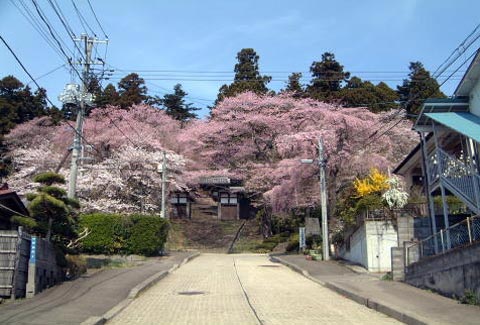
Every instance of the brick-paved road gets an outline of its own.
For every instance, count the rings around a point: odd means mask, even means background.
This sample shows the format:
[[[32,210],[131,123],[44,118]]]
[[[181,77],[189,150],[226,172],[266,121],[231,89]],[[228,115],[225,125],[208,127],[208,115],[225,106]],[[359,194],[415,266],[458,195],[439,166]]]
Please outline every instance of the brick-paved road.
[[[347,299],[309,280],[281,265],[270,262],[266,255],[231,255],[210,254],[202,255],[165,278],[134,301],[121,313],[108,324],[262,324],[398,324],[398,322]]]

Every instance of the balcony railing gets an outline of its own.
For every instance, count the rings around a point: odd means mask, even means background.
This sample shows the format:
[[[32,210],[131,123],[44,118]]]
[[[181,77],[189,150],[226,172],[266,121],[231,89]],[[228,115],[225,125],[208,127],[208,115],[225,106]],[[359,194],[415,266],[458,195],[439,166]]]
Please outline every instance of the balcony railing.
[[[449,188],[453,192],[466,202],[470,206],[477,210],[480,208],[480,177],[474,168],[466,164],[462,161],[451,156],[441,149],[438,149],[428,157],[428,167],[429,181],[431,186],[441,178]]]
[[[437,149],[439,162],[440,175],[445,182],[455,191],[472,205],[478,209],[480,206],[480,177],[476,171],[470,166],[464,163],[464,162],[449,155],[444,151],[440,149]]]
[[[466,218],[465,220],[430,236],[409,246],[406,253],[407,261],[406,266],[430,256],[441,254],[453,249],[471,244],[475,242],[480,242],[480,216]]]

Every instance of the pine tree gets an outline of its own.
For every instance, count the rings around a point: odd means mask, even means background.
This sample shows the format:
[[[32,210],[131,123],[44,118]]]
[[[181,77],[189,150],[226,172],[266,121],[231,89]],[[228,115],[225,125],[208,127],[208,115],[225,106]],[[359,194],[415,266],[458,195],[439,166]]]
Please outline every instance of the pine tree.
[[[397,107],[399,105],[395,102],[399,99],[397,93],[386,84],[382,82],[377,85],[375,85],[369,81],[364,81],[357,77],[352,77],[348,82],[346,86],[340,90],[337,94],[341,102],[341,104],[347,107],[367,107],[370,111],[375,112],[386,111]]]
[[[108,105],[114,105],[112,106],[118,105],[119,97],[119,95],[114,85],[110,83],[96,96],[95,100],[95,104],[99,107],[105,107]]]
[[[259,64],[258,66],[259,57],[253,48],[243,48],[237,55],[238,62],[235,66],[234,70],[235,74],[234,81],[231,85],[224,85],[220,88],[216,103],[218,103],[226,97],[232,97],[240,93],[251,91],[257,94],[265,94],[269,91],[267,85],[271,80],[271,76],[262,76],[259,71]]]
[[[135,73],[131,73],[120,80],[118,84],[118,91],[119,97],[118,104],[121,108],[126,109],[130,107],[135,104],[139,104],[143,102],[147,99],[147,88],[144,79]]]
[[[162,100],[162,104],[165,108],[165,112],[174,119],[181,121],[182,125],[192,119],[196,118],[198,116],[193,112],[200,109],[192,106],[193,104],[189,103],[185,103],[185,98],[188,94],[183,90],[181,84],[176,84],[174,87],[174,93],[164,95]]]
[[[300,73],[293,73],[288,76],[288,82],[286,88],[282,91],[294,93],[293,94],[294,97],[301,97],[304,92],[304,90],[303,86],[300,81],[302,77],[302,73],[298,72]]]
[[[397,87],[397,92],[399,96],[400,103],[410,117],[414,117],[420,112],[421,106],[426,99],[431,98],[446,98],[445,94],[440,89],[439,85],[435,79],[430,76],[430,72],[425,69],[422,63],[418,62],[411,62],[409,68],[410,72],[409,75],[409,79],[404,79],[402,85]]]
[[[335,60],[335,54],[326,51],[322,56],[322,60],[318,62],[314,61],[310,67],[310,71],[312,75],[312,79],[310,85],[306,88],[309,97],[316,99],[330,101],[338,98],[337,92],[341,89],[342,83],[348,81],[350,73],[344,71],[344,67],[339,62]]]

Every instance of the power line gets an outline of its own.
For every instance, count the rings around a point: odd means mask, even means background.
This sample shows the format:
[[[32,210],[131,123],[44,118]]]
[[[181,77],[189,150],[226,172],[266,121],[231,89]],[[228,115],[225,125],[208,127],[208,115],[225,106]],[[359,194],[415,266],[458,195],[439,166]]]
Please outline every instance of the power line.
[[[9,0],[25,18],[27,21],[37,32],[45,41],[54,52],[56,52],[62,61],[64,60],[63,56],[59,49],[55,46],[53,42],[49,37],[47,32],[43,28],[41,24],[22,0],[18,1],[22,7],[22,8],[13,0]]]
[[[67,32],[68,35],[69,33],[70,38],[76,37],[76,36],[73,30],[68,23],[68,22],[65,18],[65,17],[61,11],[60,7],[59,7],[57,2],[55,0],[55,4],[51,1],[53,0],[48,0],[49,3],[58,17],[61,23],[64,27]],[[58,8],[56,7],[57,5],[58,7]]]
[[[67,60],[67,61],[72,68],[76,73],[82,81],[84,80],[78,71],[73,65],[70,59],[70,58],[65,52],[60,42],[55,35],[53,31],[53,29],[48,21],[48,20],[42,13],[42,12],[37,3],[36,0],[32,0],[33,3],[37,12],[41,19],[47,27],[51,35],[58,45],[58,46],[60,50]]]
[[[458,59],[472,44],[480,38],[480,33],[471,39],[471,37],[475,35],[480,28],[480,23],[475,28],[460,44],[460,45],[456,47],[449,56],[434,72],[431,76],[438,76],[444,73],[446,69]],[[456,57],[454,57],[455,55],[456,53]]]
[[[61,11],[60,7],[57,8],[53,3],[52,0],[48,0],[55,13],[59,19],[62,25],[63,25],[74,45],[82,57],[83,58],[85,58],[81,50],[78,46],[75,40],[76,35],[75,34],[70,26],[67,21],[64,17],[63,13]],[[58,4],[55,0],[55,2],[58,7]]]
[[[68,60],[69,57],[65,52],[63,47],[64,45],[73,57],[73,52],[70,50],[51,23],[46,15],[38,3],[37,0],[31,0],[34,6],[37,13],[43,22],[46,26],[50,34],[57,44],[60,50]],[[63,42],[63,46],[62,45]]]
[[[473,40],[467,41],[472,36],[473,36],[480,27],[478,24],[475,28],[462,42],[449,56],[435,71],[433,75],[436,75],[438,79],[444,72],[459,59],[460,55],[470,48],[473,43],[480,37],[479,33]],[[461,67],[467,63],[477,52],[475,52],[468,58],[458,67],[440,84],[436,88],[431,94],[430,96],[440,89],[442,85],[452,78],[454,74],[459,72]],[[377,139],[393,128],[395,126],[400,122],[398,122],[381,134]],[[370,135],[367,140],[378,134],[378,131],[382,129],[382,127]],[[421,100],[415,97],[408,100],[407,103],[416,100]],[[453,59],[451,59],[458,50],[459,54]],[[468,41],[468,46],[464,44]],[[392,116],[393,119],[396,116]],[[370,141],[371,144],[374,141]]]
[[[221,70],[214,70],[210,71],[206,70],[179,70],[157,69],[126,69],[116,68],[116,70],[124,72],[148,72],[171,73],[182,73],[205,74],[235,74],[235,72],[230,70],[231,71]],[[348,72],[352,73],[350,74],[357,73],[361,73],[384,74],[407,74],[410,72],[406,71],[384,70],[386,71],[378,70],[353,70]],[[292,71],[288,71],[284,70],[265,70],[267,71],[260,71],[265,74],[266,73],[271,74],[276,73],[283,74],[288,73],[292,73]],[[293,71],[294,72],[298,72],[303,74],[307,74],[312,73],[309,71]]]
[[[51,74],[55,72],[61,68],[65,67],[65,64],[63,64],[53,69],[48,72],[47,72],[36,78],[34,79],[37,80],[38,80]],[[27,86],[31,83],[33,82],[31,80],[28,84],[27,82]]]
[[[30,78],[35,84],[39,90],[44,88],[41,87],[24,65],[13,50],[2,36],[0,34],[0,39],[14,57],[23,70]],[[89,145],[101,155],[101,152],[97,149],[83,137],[83,135],[67,122],[66,125],[74,130],[76,134],[78,134],[84,141],[86,143]],[[53,103],[45,93],[45,97],[48,103],[53,107],[56,107]],[[30,112],[34,113],[33,111]]]
[[[382,133],[378,136],[375,138],[370,140],[371,142],[369,143],[373,143],[376,140],[378,139],[392,129],[402,121],[404,119],[401,119],[398,121]],[[475,51],[465,60],[464,61],[452,74],[459,70],[459,69],[471,60],[477,52],[478,51]],[[447,78],[444,82],[438,85],[432,92],[432,94],[434,93],[441,88],[441,86],[450,78]],[[375,131],[378,132],[378,131],[379,130]]]
[[[77,15],[82,26],[85,32],[86,34],[87,32],[87,28],[95,37],[96,35],[96,34],[90,26],[79,10],[74,1],[75,0],[71,0],[71,2]]]
[[[107,38],[108,40],[108,37],[99,20],[91,3],[90,0],[87,0],[89,6],[98,25],[103,33],[106,39]]]

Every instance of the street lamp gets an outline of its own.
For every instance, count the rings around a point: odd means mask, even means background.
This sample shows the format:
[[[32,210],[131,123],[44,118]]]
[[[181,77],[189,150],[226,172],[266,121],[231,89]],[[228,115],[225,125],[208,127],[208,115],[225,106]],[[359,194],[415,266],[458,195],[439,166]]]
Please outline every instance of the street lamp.
[[[322,250],[323,260],[325,261],[329,260],[329,247],[328,228],[327,205],[327,201],[326,178],[325,176],[326,160],[324,157],[323,146],[323,141],[319,136],[318,141],[318,159],[300,159],[301,163],[306,164],[313,164],[316,160],[318,164],[320,172],[320,199],[322,222]]]

